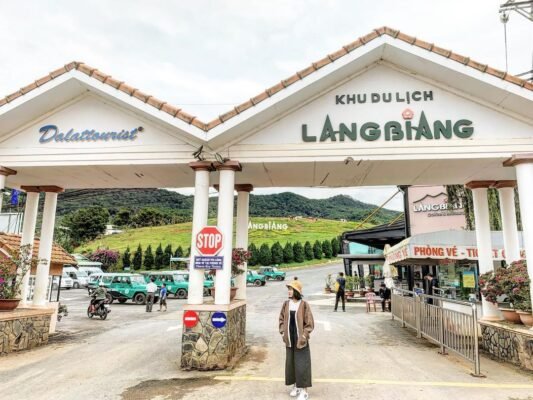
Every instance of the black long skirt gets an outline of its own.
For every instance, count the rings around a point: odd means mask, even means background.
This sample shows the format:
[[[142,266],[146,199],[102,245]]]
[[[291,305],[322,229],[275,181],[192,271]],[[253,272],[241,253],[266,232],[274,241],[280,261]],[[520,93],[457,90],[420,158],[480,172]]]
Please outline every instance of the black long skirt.
[[[295,346],[286,348],[286,355],[285,378],[286,385],[291,385],[296,384],[296,387],[301,388],[308,388],[312,386],[311,358],[309,344],[303,348],[298,350]]]

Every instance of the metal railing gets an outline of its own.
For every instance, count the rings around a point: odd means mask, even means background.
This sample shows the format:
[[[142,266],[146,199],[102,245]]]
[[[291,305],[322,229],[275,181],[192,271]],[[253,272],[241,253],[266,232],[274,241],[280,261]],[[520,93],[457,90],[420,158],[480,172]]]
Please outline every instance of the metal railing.
[[[394,288],[392,293],[391,304],[392,318],[400,320],[403,327],[409,327],[415,330],[418,338],[424,338],[440,346],[440,353],[444,355],[447,350],[456,354],[473,363],[473,376],[482,377],[480,369],[479,342],[479,337],[477,307],[475,303],[464,302],[451,299],[444,299],[440,297],[423,294],[416,294],[415,292]],[[445,303],[457,304],[468,308],[468,313],[443,307]]]

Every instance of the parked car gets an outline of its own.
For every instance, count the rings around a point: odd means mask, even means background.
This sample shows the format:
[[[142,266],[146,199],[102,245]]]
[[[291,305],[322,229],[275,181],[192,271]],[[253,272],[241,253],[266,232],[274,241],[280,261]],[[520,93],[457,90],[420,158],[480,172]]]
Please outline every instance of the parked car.
[[[96,288],[101,280],[108,291],[108,300],[110,304],[115,300],[122,304],[131,299],[136,304],[145,304],[147,295],[146,282],[143,276],[139,274],[123,273],[104,273],[100,274],[94,274],[90,276],[88,289],[91,294]],[[154,303],[158,301],[159,297],[157,292],[154,299]]]
[[[77,269],[80,271],[82,271],[84,272],[89,276],[96,273],[98,274],[102,274],[103,272],[103,270],[102,269],[98,267],[86,266],[81,266]]]
[[[285,272],[279,270],[275,267],[267,266],[269,267],[260,267],[259,269],[259,273],[263,275],[265,275],[266,279],[271,279],[280,281],[285,280],[286,275]]]
[[[76,268],[71,266],[66,266],[68,267],[64,267],[63,272],[67,274],[73,281],[73,288],[76,289],[89,286],[88,285],[89,276],[85,271],[81,271]]]
[[[185,299],[188,297],[189,285],[189,271],[168,271],[146,272],[143,273],[146,284],[153,278],[156,285],[161,288],[163,283],[165,283],[169,294],[173,294],[176,298]],[[214,286],[214,281],[206,278],[204,281],[204,295],[209,295],[209,289]]]
[[[53,277],[52,286],[53,289],[57,289],[60,284],[60,289],[65,289],[69,290],[73,288],[73,281],[64,271],[61,277],[61,283],[58,275]]]
[[[247,270],[246,282],[249,283],[253,284],[255,286],[264,286],[266,283],[266,279],[265,275],[260,274],[255,271],[251,270]]]

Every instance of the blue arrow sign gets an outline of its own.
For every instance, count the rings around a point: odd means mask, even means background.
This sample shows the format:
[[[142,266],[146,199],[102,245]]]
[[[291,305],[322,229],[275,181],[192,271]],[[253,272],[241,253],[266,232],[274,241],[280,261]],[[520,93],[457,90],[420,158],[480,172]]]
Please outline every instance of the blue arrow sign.
[[[215,328],[221,328],[225,326],[227,321],[227,318],[225,314],[221,312],[215,312],[212,316],[211,320],[212,324]]]

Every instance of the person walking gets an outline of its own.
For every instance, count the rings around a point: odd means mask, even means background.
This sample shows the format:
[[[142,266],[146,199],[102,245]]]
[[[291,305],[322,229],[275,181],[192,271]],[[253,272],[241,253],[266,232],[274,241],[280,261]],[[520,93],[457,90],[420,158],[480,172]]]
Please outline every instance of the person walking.
[[[340,272],[338,277],[336,280],[336,295],[335,306],[334,310],[336,313],[338,306],[339,300],[341,297],[342,301],[342,308],[344,313],[345,311],[345,290],[346,280],[344,277],[344,273]]]
[[[156,283],[155,285],[154,280],[152,277],[150,281],[146,286],[147,293],[146,306],[146,312],[152,312],[152,308],[154,300],[155,294],[156,293],[158,289]]]
[[[314,328],[314,321],[310,306],[306,301],[302,300],[303,292],[303,286],[301,282],[295,280],[287,285],[289,299],[284,302],[279,317],[279,331],[282,337],[286,347],[285,380],[285,384],[292,387],[289,394],[292,398],[298,396],[296,400],[306,400],[310,397],[307,391],[312,385],[311,359],[309,343],[310,335]]]
[[[166,287],[166,283],[163,283],[160,292],[160,307],[158,311],[161,311],[163,306],[164,306],[164,310],[162,311],[166,312],[167,310],[167,302],[166,304],[167,294],[168,292]]]

